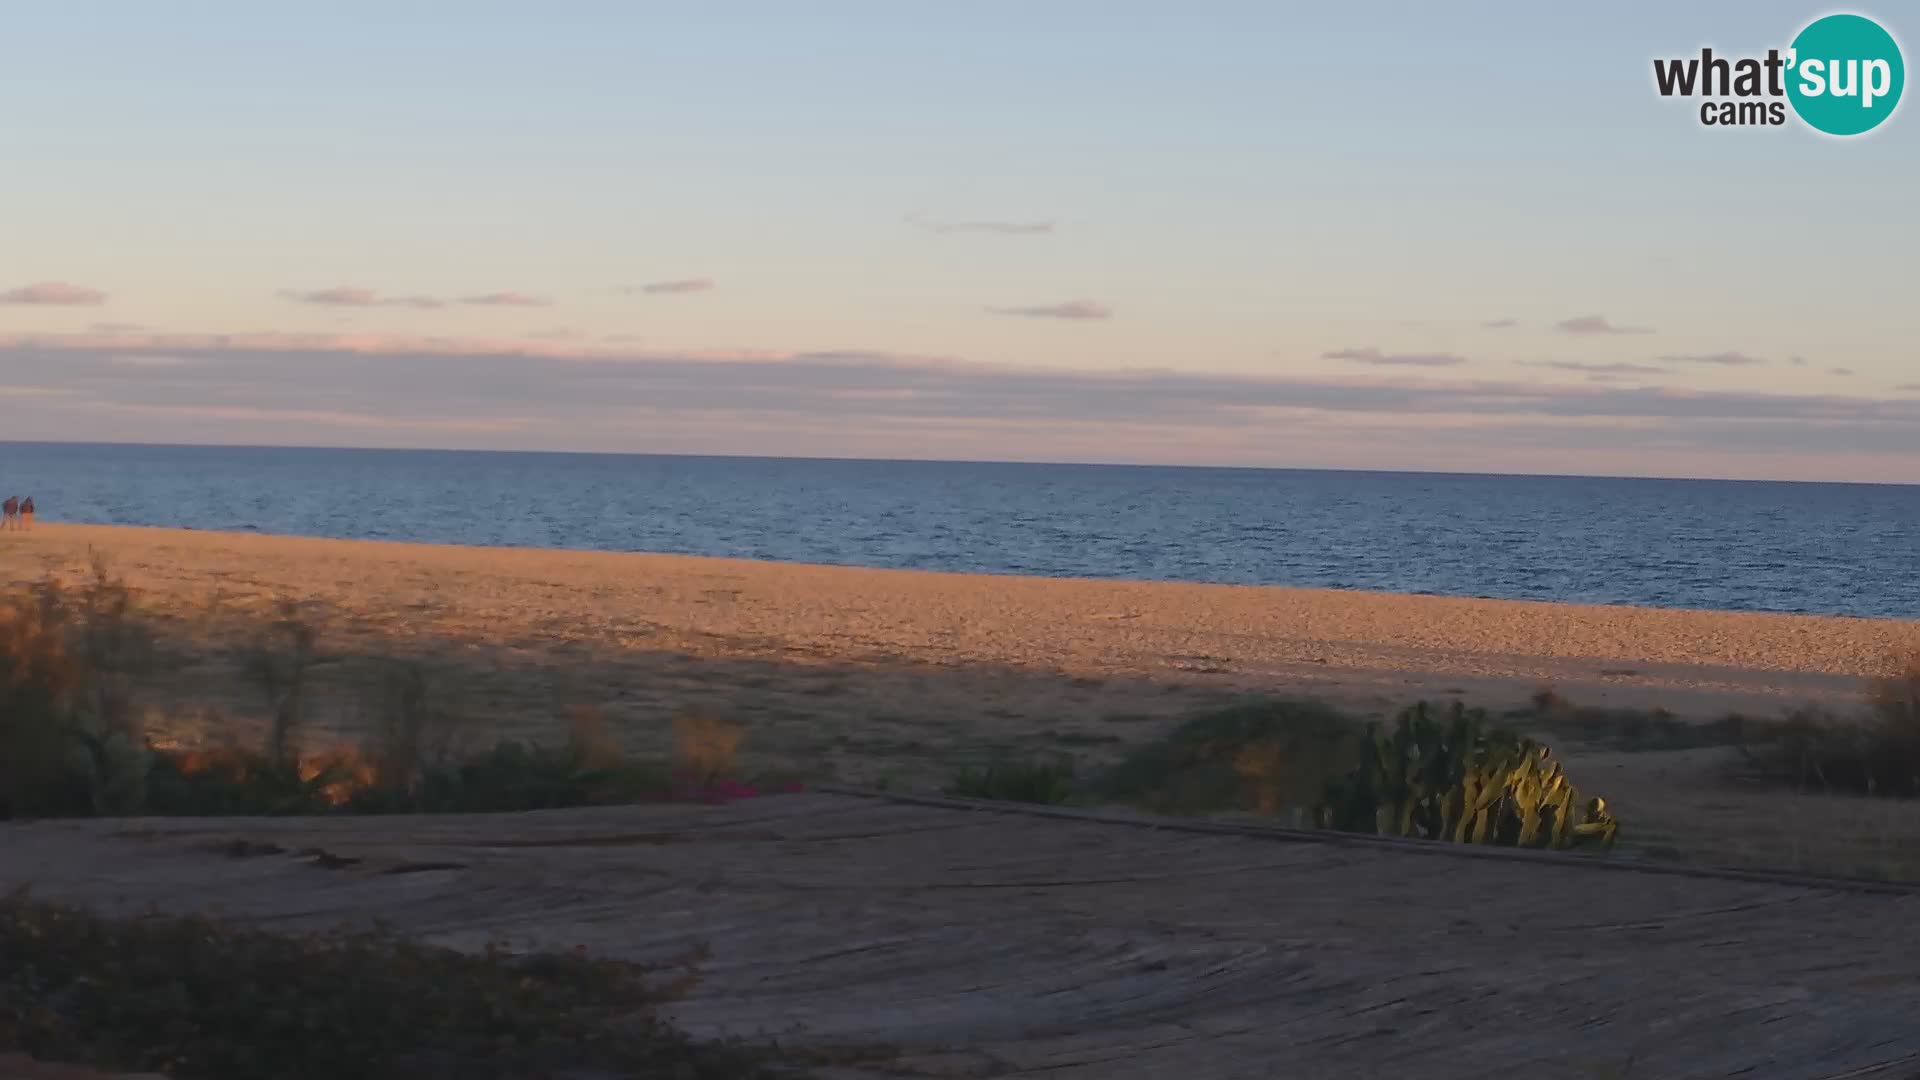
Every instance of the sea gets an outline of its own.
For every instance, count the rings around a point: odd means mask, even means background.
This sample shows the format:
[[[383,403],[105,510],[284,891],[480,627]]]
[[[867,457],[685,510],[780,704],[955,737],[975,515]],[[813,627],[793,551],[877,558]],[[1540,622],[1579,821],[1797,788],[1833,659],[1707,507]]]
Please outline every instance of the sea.
[[[586,454],[0,443],[0,488],[35,498],[40,520],[244,531],[337,538],[690,554],[874,567],[1074,577],[1284,585],[1479,597],[1920,619],[1920,486],[1302,470]]]

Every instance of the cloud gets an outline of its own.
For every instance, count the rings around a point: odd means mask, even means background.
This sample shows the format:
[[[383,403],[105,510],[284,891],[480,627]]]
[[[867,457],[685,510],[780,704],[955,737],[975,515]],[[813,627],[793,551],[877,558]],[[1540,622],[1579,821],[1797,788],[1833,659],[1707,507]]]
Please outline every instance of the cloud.
[[[1669,374],[1669,370],[1659,366],[1623,362],[1593,363],[1566,361],[1522,361],[1524,365],[1559,370],[1591,373],[1599,375],[1652,374]]]
[[[1850,377],[1856,374],[1854,370],[1846,367],[1834,367],[1829,370],[1829,373],[1836,376]]]
[[[1411,353],[1385,354],[1375,347],[1365,347],[1340,349],[1321,354],[1321,358],[1380,366],[1399,366],[1432,367],[1455,366],[1467,363],[1466,358],[1452,354],[1436,353]]]
[[[340,307],[403,307],[419,309],[436,309],[445,306],[444,301],[424,296],[382,296],[373,290],[349,286],[335,287],[309,291],[283,290],[278,294],[289,301],[321,306]]]
[[[716,283],[710,278],[695,278],[689,279],[672,280],[649,283],[627,291],[631,293],[635,291],[645,294],[674,294],[710,291],[716,287]]]
[[[141,324],[126,322],[102,321],[89,324],[89,328],[92,332],[105,334],[120,333],[130,333],[142,331],[146,328]]]
[[[137,441],[310,443],[884,456],[917,455],[1418,468],[1643,471],[1920,481],[1920,396],[1768,393],[1608,383],[1461,377],[1458,372],[1372,369],[1311,376],[1015,368],[956,359],[859,351],[670,351],[589,341],[549,342],[365,335],[0,335],[0,385],[19,391],[0,399],[0,420],[12,438],[116,438]]]
[[[1904,383],[1897,384],[1892,388],[1897,391],[1910,392],[1920,392],[1920,383]]]
[[[505,307],[544,307],[551,306],[551,300],[511,291],[498,292],[464,297],[460,299],[460,303],[472,306]]]
[[[1076,300],[1052,305],[1005,307],[990,307],[985,309],[991,313],[1013,316],[1087,321],[1109,319],[1112,313],[1109,308],[1099,303],[1087,300]]]
[[[1516,327],[1518,324],[1518,320],[1511,318],[1502,318],[1500,319],[1490,320],[1486,321],[1481,324],[1484,328],[1495,329],[1503,329]]]
[[[1789,363],[1793,366],[1798,367],[1802,367],[1806,366],[1808,362],[1805,357],[1798,355],[1794,355],[1789,358]]]
[[[156,353],[134,353],[112,356],[108,362],[115,367],[144,369],[159,368],[175,368],[197,366],[205,361],[198,358]]]
[[[1053,233],[1056,223],[1050,220],[1032,221],[986,220],[932,221],[912,214],[907,221],[927,231],[944,234],[961,233],[971,233],[1009,235],[1037,235]]]
[[[1555,324],[1555,328],[1559,332],[1582,336],[1620,334],[1643,334],[1652,332],[1650,328],[1615,325],[1602,315],[1586,315],[1565,319]]]
[[[1755,366],[1768,362],[1763,358],[1735,351],[1724,351],[1710,354],[1677,354],[1663,355],[1657,358],[1660,362],[1683,364],[1700,364],[1724,366]]]
[[[19,305],[71,306],[99,306],[107,301],[107,294],[99,290],[57,281],[47,281],[22,286],[0,294],[0,304]]]

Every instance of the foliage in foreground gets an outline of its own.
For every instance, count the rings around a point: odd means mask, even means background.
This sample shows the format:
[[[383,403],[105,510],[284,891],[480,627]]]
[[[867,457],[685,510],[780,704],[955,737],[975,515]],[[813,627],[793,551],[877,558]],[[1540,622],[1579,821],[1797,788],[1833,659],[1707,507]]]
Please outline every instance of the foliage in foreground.
[[[1200,715],[1183,723],[1163,739],[1136,749],[1101,778],[1096,787],[1103,798],[1166,813],[1204,813],[1241,809],[1270,815],[1286,808],[1309,808],[1321,799],[1326,784],[1352,764],[1363,731],[1357,722],[1326,705],[1313,701],[1285,699],[1244,705]]]
[[[1076,795],[1072,760],[1063,758],[1058,760],[1030,762],[1002,762],[961,769],[943,790],[945,794],[957,797],[1056,805],[1072,801]]]
[[[1873,681],[1865,714],[1854,717],[1837,716],[1820,710],[1798,710],[1771,727],[1768,739],[1746,746],[1746,756],[1755,773],[1764,780],[1798,788],[1904,798],[1920,797],[1920,656],[1908,658],[1900,673]]]
[[[1354,769],[1329,787],[1321,823],[1340,830],[1465,843],[1544,848],[1613,847],[1619,828],[1600,798],[1582,799],[1546,746],[1506,730],[1489,727],[1484,712],[1454,703],[1444,716],[1437,716],[1424,701],[1401,713],[1389,733],[1370,728]]]
[[[296,604],[283,601],[246,663],[262,690],[270,719],[263,745],[160,750],[148,745],[134,712],[129,686],[150,653],[150,640],[127,585],[96,559],[90,577],[76,589],[50,579],[0,603],[0,818],[107,814],[264,815],[329,813],[515,811],[667,800],[724,801],[751,796],[779,782],[745,783],[733,773],[742,730],[720,719],[690,713],[674,719],[676,753],[670,762],[629,761],[598,710],[575,709],[562,746],[504,742],[482,752],[459,757],[451,749],[460,722],[438,703],[422,669],[393,663],[369,700],[372,735],[361,744],[301,753],[302,698],[319,636]]]
[[[16,896],[0,900],[0,1049],[115,1069],[161,1071],[184,1080],[519,1078],[592,1071],[619,1076],[720,1080],[767,1075],[745,1052],[695,1043],[650,1015],[665,993],[634,966],[570,955],[515,956],[497,948],[475,956],[413,943],[379,932],[338,932],[298,937],[237,928],[198,918],[112,919]]]
[[[1088,786],[1096,797],[1168,813],[1251,812],[1272,816],[1291,810],[1299,822],[1346,831],[1455,842],[1530,847],[1612,847],[1619,828],[1599,798],[1583,799],[1544,745],[1488,723],[1485,713],[1456,705],[1440,716],[1422,702],[1405,711],[1386,733],[1315,701],[1279,700],[1226,709],[1192,718],[1158,741],[1138,749]],[[1071,789],[1067,767],[1051,765],[969,771],[947,788],[949,794],[1033,802],[1062,802]]]
[[[1531,708],[1506,714],[1505,720],[1526,730],[1553,732],[1614,749],[1635,752],[1730,748],[1738,751],[1744,776],[1767,784],[1803,791],[1920,799],[1920,653],[1906,659],[1897,673],[1868,681],[1865,708],[1849,714],[1818,708],[1801,708],[1774,719],[1731,714],[1708,722],[1684,720],[1658,709],[1647,711],[1576,706],[1547,689],[1536,695]]]

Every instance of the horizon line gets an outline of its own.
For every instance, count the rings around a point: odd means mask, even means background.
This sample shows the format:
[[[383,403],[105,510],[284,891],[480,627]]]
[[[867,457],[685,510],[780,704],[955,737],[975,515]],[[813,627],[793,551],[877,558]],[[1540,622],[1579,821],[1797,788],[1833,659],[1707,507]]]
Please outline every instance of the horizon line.
[[[881,457],[792,454],[720,453],[458,447],[348,446],[344,445],[117,441],[113,440],[27,440],[0,438],[0,446],[69,447],[79,446],[143,449],[232,450],[271,450],[355,453],[514,455],[524,456],[623,457],[888,464],[928,464],[1119,469],[1320,473],[1585,480],[1621,480],[1917,488],[1920,481],[1830,480],[1681,475],[1536,472],[1486,472],[1437,469],[1138,462],[1134,461],[1074,461],[1062,460]]]

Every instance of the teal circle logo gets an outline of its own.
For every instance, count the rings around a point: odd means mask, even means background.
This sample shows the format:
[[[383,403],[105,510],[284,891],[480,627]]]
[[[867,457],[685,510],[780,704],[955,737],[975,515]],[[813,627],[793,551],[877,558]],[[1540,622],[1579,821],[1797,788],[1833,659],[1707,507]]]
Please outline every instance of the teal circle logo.
[[[1889,32],[1873,20],[1854,14],[1833,14],[1818,19],[1802,29],[1792,42],[1786,95],[1798,116],[1812,128],[1833,136],[1851,136],[1867,133],[1885,121],[1897,107],[1904,87],[1904,63],[1898,44]]]

